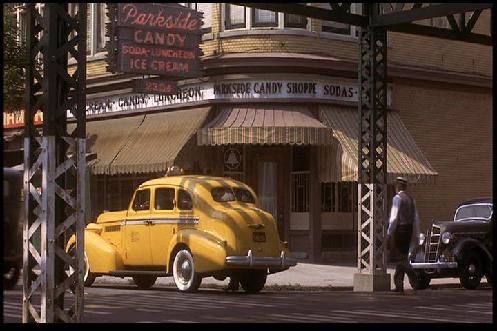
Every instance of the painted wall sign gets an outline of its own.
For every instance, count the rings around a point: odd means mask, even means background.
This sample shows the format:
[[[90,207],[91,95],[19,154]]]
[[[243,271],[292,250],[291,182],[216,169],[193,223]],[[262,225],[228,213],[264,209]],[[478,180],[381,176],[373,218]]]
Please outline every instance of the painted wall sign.
[[[141,94],[133,93],[112,97],[87,100],[87,116],[124,111],[139,110],[176,105],[187,105],[193,102],[223,100],[258,101],[266,99],[285,101],[289,99],[309,102],[332,101],[340,101],[358,103],[358,89],[356,84],[323,79],[305,80],[260,80],[253,79],[249,80],[237,80],[217,82],[209,82],[179,86],[177,92],[171,95],[153,94]],[[387,104],[391,106],[391,85],[387,90]],[[68,112],[68,117],[73,117],[72,113]]]
[[[167,81],[161,78],[150,78],[148,79],[135,80],[135,89],[138,93],[157,94],[173,94],[177,93],[178,89],[176,81]]]
[[[24,127],[24,110],[20,110],[20,111],[13,112],[11,113],[3,112],[3,128],[6,129],[17,128]],[[35,113],[34,120],[34,125],[41,125],[43,122],[43,112],[39,111]]]
[[[172,94],[156,94],[134,93],[95,99],[87,99],[86,114],[89,117],[102,114],[110,114],[123,111],[144,110],[151,108],[165,107],[176,105],[188,105],[194,102],[224,100],[255,101],[262,101],[266,99],[283,101],[290,100],[299,100],[305,102],[341,101],[353,103],[358,103],[358,88],[356,84],[332,80],[324,79],[298,79],[276,80],[264,80],[256,79],[215,81],[178,86],[177,90]],[[13,116],[4,113],[4,128],[23,127],[24,116],[17,115],[15,122]],[[387,90],[387,103],[390,107],[392,103],[392,89],[390,85]],[[68,118],[73,118],[72,112],[68,111]]]
[[[240,151],[236,148],[227,148],[224,153],[224,161],[225,171],[240,171],[243,169],[241,165],[242,165],[242,157]]]
[[[137,73],[158,75],[176,79],[198,77],[200,73],[200,57],[202,53],[199,47],[201,40],[201,28],[203,14],[189,8],[175,4],[135,3],[118,3],[116,28],[117,40],[117,71],[128,73]]]

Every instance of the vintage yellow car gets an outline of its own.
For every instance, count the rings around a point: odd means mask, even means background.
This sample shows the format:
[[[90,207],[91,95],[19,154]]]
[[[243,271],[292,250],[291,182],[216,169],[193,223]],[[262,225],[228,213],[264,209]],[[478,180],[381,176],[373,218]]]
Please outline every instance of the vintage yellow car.
[[[141,184],[134,193],[127,210],[100,214],[95,223],[88,224],[85,230],[85,286],[91,286],[96,277],[103,275],[122,277],[132,277],[138,288],[150,288],[159,276],[172,276],[179,291],[188,292],[197,290],[203,278],[212,276],[220,281],[230,276],[237,278],[245,292],[258,293],[264,286],[268,274],[283,271],[298,263],[291,255],[287,243],[280,241],[275,221],[271,214],[257,207],[257,198],[253,190],[244,183],[227,178],[191,175],[161,177]],[[71,237],[65,248],[69,251],[75,246],[75,238]]]

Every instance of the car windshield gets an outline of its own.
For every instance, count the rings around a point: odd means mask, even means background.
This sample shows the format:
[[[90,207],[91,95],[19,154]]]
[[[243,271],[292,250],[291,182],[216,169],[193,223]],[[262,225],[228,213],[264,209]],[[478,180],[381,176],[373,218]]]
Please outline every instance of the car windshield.
[[[236,201],[248,203],[255,203],[255,200],[252,194],[248,190],[240,188],[220,187],[211,189],[211,194],[214,200],[218,202],[229,202]]]
[[[489,220],[491,216],[492,212],[491,206],[484,204],[461,206],[456,212],[454,219],[455,221],[459,221],[467,219],[474,218]]]

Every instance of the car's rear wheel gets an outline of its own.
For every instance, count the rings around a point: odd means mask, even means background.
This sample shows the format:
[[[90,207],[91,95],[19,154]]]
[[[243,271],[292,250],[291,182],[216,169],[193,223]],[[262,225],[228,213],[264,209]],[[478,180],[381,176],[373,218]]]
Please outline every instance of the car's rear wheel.
[[[191,292],[195,291],[199,288],[202,278],[199,273],[196,272],[195,263],[193,257],[191,253],[188,249],[181,249],[176,253],[173,264],[173,275],[174,281],[178,289],[183,292]]]
[[[267,276],[267,270],[251,270],[241,274],[239,279],[241,285],[245,292],[250,293],[257,293],[261,291],[264,287],[266,282]]]
[[[480,257],[475,251],[470,251],[463,256],[460,265],[460,282],[463,287],[467,289],[476,289],[480,284],[481,279],[483,275],[483,266],[482,261]]]
[[[431,277],[421,270],[414,270],[412,274],[408,276],[409,282],[411,286],[414,290],[422,290],[428,288],[431,280]]]
[[[20,273],[20,267],[15,263],[5,263],[4,267],[3,282],[4,289],[9,290],[15,287],[19,279]]]
[[[135,275],[137,276],[133,276],[133,280],[139,289],[148,289],[152,287],[155,283],[157,279],[157,277],[156,276],[144,275]]]

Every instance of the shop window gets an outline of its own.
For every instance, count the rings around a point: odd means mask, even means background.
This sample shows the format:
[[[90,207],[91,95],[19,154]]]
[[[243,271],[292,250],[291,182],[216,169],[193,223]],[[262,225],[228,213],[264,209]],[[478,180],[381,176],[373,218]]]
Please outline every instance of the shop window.
[[[238,181],[245,182],[244,159],[245,161],[245,148],[233,146],[229,146],[225,147],[223,154],[224,170],[224,177],[228,177]]]
[[[178,209],[181,210],[192,210],[193,208],[193,203],[191,195],[186,191],[184,190],[179,190],[178,193]]]
[[[307,27],[308,22],[307,17],[293,14],[284,14],[284,26],[290,28],[299,28],[306,29]],[[302,4],[304,3],[299,3]]]
[[[257,27],[277,27],[278,25],[278,13],[277,13],[273,11],[257,9],[252,8],[252,26]]]
[[[355,207],[357,200],[357,182],[340,182],[336,183],[321,183],[321,212],[352,212],[352,210],[356,211],[357,208]]]
[[[106,15],[106,3],[87,3],[87,47],[86,54],[91,57],[105,51],[106,38],[105,33],[105,23],[107,23],[109,19]],[[78,11],[78,3],[69,3],[69,11],[73,17]],[[74,37],[74,32],[71,32],[71,38]]]
[[[309,212],[309,181],[310,175],[309,171],[304,171],[300,172],[292,172],[291,177],[291,186],[292,190],[291,199],[291,212],[296,213]]]
[[[111,178],[107,177],[108,181],[106,187],[107,191],[106,198],[106,204],[105,209],[109,211],[116,211],[120,210],[121,205],[120,200],[121,196],[120,193],[119,184],[120,184],[117,178]]]
[[[297,146],[299,147],[293,147],[292,150],[292,171],[306,171],[310,170],[310,148],[308,147],[303,147]]]
[[[172,188],[158,188],[155,192],[155,209],[158,210],[173,210],[174,208],[174,202],[175,190]]]
[[[148,210],[149,210],[150,206],[150,190],[148,189],[143,189],[145,190],[141,190],[137,191],[133,202],[133,210],[137,211]]]
[[[322,233],[322,250],[325,251],[348,250],[352,250],[356,249],[357,243],[356,245],[357,239],[357,233],[354,231],[343,230],[345,231],[326,231]]]

